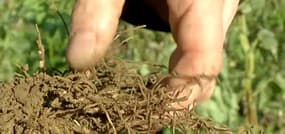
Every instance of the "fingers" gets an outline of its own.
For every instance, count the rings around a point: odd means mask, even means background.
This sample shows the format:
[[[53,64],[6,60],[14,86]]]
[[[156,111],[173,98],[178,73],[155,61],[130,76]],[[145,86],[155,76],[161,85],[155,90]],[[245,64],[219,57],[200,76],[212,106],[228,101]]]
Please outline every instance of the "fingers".
[[[236,13],[238,8],[239,0],[224,0],[223,13],[223,28],[224,30],[223,31],[225,35],[227,31]]]
[[[67,58],[68,62],[73,69],[79,70],[83,70],[92,67],[99,59],[103,57],[105,53],[112,41],[115,34],[124,3],[124,0],[77,0],[76,4],[73,11],[72,18],[72,23],[71,25],[72,33],[67,54]]]
[[[170,97],[171,98],[181,98],[186,97],[186,100],[171,104],[174,107],[180,109],[187,109],[189,105],[195,103],[199,103],[206,100],[210,98],[213,93],[215,87],[216,81],[215,77],[213,76],[207,77],[209,76],[198,76],[190,77],[186,78],[181,75],[176,75],[178,76],[172,76],[163,81],[162,85],[170,85],[171,93],[172,93]]]
[[[174,38],[178,45],[171,58],[170,63],[170,71],[190,76],[201,75],[201,74],[210,75],[217,75],[221,68],[222,62],[223,40],[223,27],[222,17],[223,1],[221,0],[214,1],[210,0],[196,0],[192,2],[189,0],[190,5],[188,7],[180,8],[173,7],[169,5],[170,13],[170,22],[173,33]],[[187,3],[187,0],[181,0],[181,2]],[[171,4],[172,0],[169,0],[169,4]]]
[[[186,83],[190,80],[189,78],[202,75],[209,76],[215,76],[219,74],[221,69],[222,63],[223,45],[226,31],[231,22],[236,10],[236,2],[228,0],[225,4],[223,0],[218,0],[214,1],[210,0],[184,0],[176,1],[168,0],[169,12],[169,20],[174,38],[178,45],[171,57],[170,62],[170,72],[189,77],[178,79],[174,77],[169,79],[169,85],[174,88],[178,89],[182,86],[186,87],[180,95],[189,96],[188,100],[183,102],[184,107],[196,101],[200,102],[209,99],[213,93],[215,87],[216,81],[215,79],[207,79],[201,78],[200,83]],[[192,95],[186,94],[191,91]],[[173,106],[179,107],[177,103]]]
[[[165,115],[168,116],[174,116],[174,114],[181,116],[185,115],[185,112],[193,110],[197,103],[199,103],[210,98],[214,90],[215,84],[216,81],[214,77],[208,77],[200,76],[189,78],[185,82],[183,78],[184,77],[175,76],[173,77],[167,78],[162,82],[163,86],[165,84],[169,84],[173,86],[169,89],[173,89],[168,92],[169,98],[175,100],[175,102],[167,105],[168,108],[174,108],[176,112],[172,111],[170,111]]]

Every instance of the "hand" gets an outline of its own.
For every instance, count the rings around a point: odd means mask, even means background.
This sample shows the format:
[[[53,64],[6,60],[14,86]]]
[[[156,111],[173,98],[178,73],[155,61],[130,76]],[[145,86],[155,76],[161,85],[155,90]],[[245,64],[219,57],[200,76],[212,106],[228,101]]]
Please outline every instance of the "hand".
[[[67,60],[70,66],[74,69],[80,71],[86,70],[94,66],[98,60],[102,58],[107,50],[109,46],[112,42],[114,37],[122,10],[123,5],[125,0],[77,0],[73,10],[72,16],[71,33],[71,38],[69,43],[69,47],[67,53]]]
[[[202,76],[188,77],[188,78],[180,76],[175,75],[165,79],[165,81],[163,81],[163,84],[171,85],[170,90],[170,94],[169,98],[174,99],[179,99],[186,98],[182,100],[184,101],[180,101],[176,103],[170,104],[170,106],[175,108],[177,109],[186,110],[184,109],[191,110],[195,105],[195,104],[200,102],[210,97],[214,91],[216,80],[214,76]]]
[[[178,103],[172,104],[173,107],[178,108],[189,108],[189,104],[193,109],[193,102],[201,102],[210,98],[214,91],[216,81],[215,78],[220,72],[222,64],[223,46],[226,33],[229,26],[237,10],[239,0],[218,0],[214,1],[210,0],[178,0],[180,1],[167,0],[169,11],[169,21],[175,41],[177,42],[177,47],[170,59],[170,72],[177,74],[175,77],[169,78],[168,83],[169,86],[177,90],[182,89],[181,93],[177,96],[184,96],[188,97],[188,100]],[[193,81],[193,78],[198,80]],[[205,77],[198,77],[200,76],[207,76]]]
[[[196,101],[200,102],[209,99],[213,93],[216,81],[214,77],[218,75],[221,69],[222,64],[223,46],[226,33],[229,26],[237,10],[239,0],[178,0],[156,0],[159,2],[150,2],[151,7],[155,8],[159,15],[163,18],[168,18],[172,33],[177,45],[177,47],[170,59],[169,72],[178,74],[166,80],[166,84],[174,89],[172,97],[176,94],[179,96],[186,96],[189,100],[179,103],[169,104],[176,108],[187,108]],[[125,0],[77,0],[72,17],[72,35],[69,46],[67,56],[68,61],[71,67],[77,70],[85,70],[95,65],[98,60],[103,57],[111,42],[115,34]],[[206,79],[206,77],[201,77],[198,82],[192,79],[201,76],[212,76],[214,79]],[[166,13],[162,13],[161,9],[168,9]],[[163,5],[168,7],[161,8]],[[161,4],[162,1],[166,4]]]

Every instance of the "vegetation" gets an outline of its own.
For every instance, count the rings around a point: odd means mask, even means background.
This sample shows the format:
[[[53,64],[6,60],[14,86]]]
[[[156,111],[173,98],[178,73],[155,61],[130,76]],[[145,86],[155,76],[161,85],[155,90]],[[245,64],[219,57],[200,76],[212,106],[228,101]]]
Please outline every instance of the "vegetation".
[[[240,10],[228,33],[225,48],[224,65],[223,70],[219,77],[220,82],[212,99],[199,107],[196,111],[202,116],[209,117],[215,121],[223,123],[233,128],[248,127],[255,126],[263,129],[264,133],[285,133],[285,59],[285,13],[283,8],[285,7],[285,1],[281,0],[242,0],[240,6]],[[0,81],[5,81],[13,79],[13,75],[17,70],[17,65],[28,64],[30,72],[35,72],[38,68],[38,57],[36,40],[37,38],[37,33],[34,26],[38,23],[46,50],[47,70],[53,72],[58,71],[62,72],[68,69],[65,58],[65,53],[68,41],[68,36],[64,25],[61,18],[62,17],[69,25],[71,11],[74,1],[62,1],[58,0],[50,1],[26,0],[22,1],[12,0],[0,0]],[[160,64],[167,67],[168,63],[168,59],[175,46],[170,34],[155,32],[143,29],[138,30],[131,30],[121,34],[118,40],[127,40],[127,44],[123,46],[117,54],[123,58],[139,63],[142,67],[140,73],[144,75],[150,71],[149,64]],[[123,23],[119,26],[119,31],[134,27]],[[61,17],[57,13],[57,9],[61,13]]]

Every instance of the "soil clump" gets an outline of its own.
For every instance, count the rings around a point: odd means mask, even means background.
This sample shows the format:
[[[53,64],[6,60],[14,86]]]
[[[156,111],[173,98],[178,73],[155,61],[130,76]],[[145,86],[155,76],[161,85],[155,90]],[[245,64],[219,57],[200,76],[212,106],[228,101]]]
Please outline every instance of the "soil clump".
[[[167,108],[166,105],[174,101],[167,96],[167,89],[158,84],[162,78],[161,73],[153,73],[144,77],[138,74],[136,69],[124,61],[116,59],[109,59],[101,62],[95,67],[94,71],[89,72],[88,76],[82,73],[68,73],[57,75],[49,75],[43,72],[30,75],[25,72],[17,75],[13,81],[0,84],[0,132],[5,134],[79,134],[128,133],[132,134],[137,133],[157,133],[165,127],[174,127],[179,131],[183,133],[186,131],[213,133],[226,133],[230,131],[226,128],[218,127],[210,121],[203,120],[196,116],[193,111],[188,112],[185,116],[181,117],[175,116],[171,118],[163,116],[168,112],[175,110]]]

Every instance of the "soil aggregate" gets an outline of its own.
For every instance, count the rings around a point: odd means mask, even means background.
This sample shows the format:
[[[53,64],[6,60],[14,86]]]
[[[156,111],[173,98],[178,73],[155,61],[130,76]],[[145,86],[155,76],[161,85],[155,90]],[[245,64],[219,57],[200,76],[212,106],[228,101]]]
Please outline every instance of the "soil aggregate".
[[[40,72],[30,75],[25,71],[16,75],[13,81],[0,84],[0,132],[4,134],[96,134],[119,133],[123,134],[148,133],[161,133],[162,128],[173,128],[182,133],[190,132],[197,133],[230,133],[230,130],[209,120],[202,119],[192,111],[188,111],[184,116],[177,116],[171,117],[165,116],[165,113],[176,110],[165,107],[170,103],[177,100],[170,99],[167,95],[167,88],[160,86],[159,83],[164,76],[158,72],[151,73],[150,75],[144,76],[139,75],[136,68],[131,66],[129,62],[113,58],[111,59],[106,59],[97,64],[95,68],[88,72],[84,73],[69,72],[64,74],[51,75],[44,72]]]

